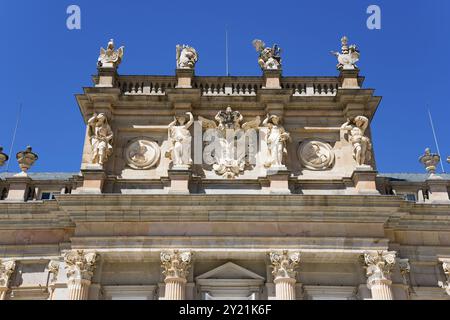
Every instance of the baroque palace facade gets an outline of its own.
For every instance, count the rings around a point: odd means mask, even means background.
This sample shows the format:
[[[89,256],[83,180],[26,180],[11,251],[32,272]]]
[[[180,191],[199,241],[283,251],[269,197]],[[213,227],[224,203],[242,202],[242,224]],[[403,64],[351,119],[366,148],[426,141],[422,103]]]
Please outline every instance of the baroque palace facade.
[[[434,174],[439,157],[427,151],[420,159],[429,173],[421,174],[380,174],[376,169],[370,124],[381,100],[372,89],[365,89],[356,63],[360,55],[356,46],[348,44],[344,36],[341,51],[336,53],[339,75],[326,77],[282,77],[280,47],[268,47],[260,40],[254,40],[262,77],[204,77],[194,75],[198,54],[192,46],[177,46],[176,76],[120,75],[116,71],[124,56],[123,48],[115,49],[113,40],[101,51],[93,84],[76,97],[87,128],[80,173],[27,173],[38,157],[29,147],[16,155],[22,171],[18,174],[0,174],[0,299],[87,300],[135,299],[166,300],[199,300],[234,299],[248,300],[341,299],[450,299],[450,176]],[[0,165],[9,159],[0,150]]]

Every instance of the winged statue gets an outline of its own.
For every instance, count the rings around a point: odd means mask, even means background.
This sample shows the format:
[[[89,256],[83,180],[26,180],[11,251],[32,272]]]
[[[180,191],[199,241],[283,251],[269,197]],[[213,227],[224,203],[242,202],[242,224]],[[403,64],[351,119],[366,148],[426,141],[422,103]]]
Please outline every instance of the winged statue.
[[[356,64],[359,60],[360,56],[359,50],[356,45],[352,45],[348,46],[348,39],[345,35],[341,40],[342,48],[342,52],[341,53],[333,51],[330,52],[337,57],[338,61],[337,70],[349,70],[358,69]]]
[[[123,46],[115,50],[114,40],[112,39],[108,42],[107,49],[101,48],[100,50],[100,54],[98,60],[98,66],[101,67],[117,67],[121,62],[124,55],[124,48]]]
[[[252,43],[256,50],[259,54],[258,63],[262,70],[281,70],[281,49],[276,43],[272,48],[266,47],[265,43],[261,40],[255,38]]]
[[[176,52],[177,68],[180,69],[194,69],[199,57],[197,52],[193,47],[186,45],[177,45],[176,48]]]

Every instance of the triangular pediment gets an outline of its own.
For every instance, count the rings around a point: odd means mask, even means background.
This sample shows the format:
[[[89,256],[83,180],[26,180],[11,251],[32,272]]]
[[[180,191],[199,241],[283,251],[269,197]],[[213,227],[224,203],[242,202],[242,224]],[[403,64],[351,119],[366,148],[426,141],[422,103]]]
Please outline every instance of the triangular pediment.
[[[201,275],[196,278],[197,280],[202,279],[245,279],[264,280],[264,278],[259,275],[232,262],[229,262],[225,264],[207,272]]]

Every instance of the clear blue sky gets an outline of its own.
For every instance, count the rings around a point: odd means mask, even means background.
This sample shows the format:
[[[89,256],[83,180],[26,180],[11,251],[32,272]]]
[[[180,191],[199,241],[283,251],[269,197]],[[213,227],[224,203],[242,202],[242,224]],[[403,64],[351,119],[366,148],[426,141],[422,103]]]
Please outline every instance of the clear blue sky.
[[[341,36],[345,34],[360,47],[362,55],[360,63],[361,74],[366,77],[365,87],[376,89],[376,94],[384,97],[372,124],[377,163],[380,172],[425,172],[417,160],[427,145],[435,149],[427,114],[426,103],[430,104],[440,142],[442,156],[450,155],[450,0],[414,1],[399,0],[245,1],[162,1],[38,0],[20,1],[0,0],[0,19],[1,48],[0,55],[2,75],[0,79],[1,107],[0,142],[8,153],[19,103],[23,103],[23,112],[9,171],[18,171],[14,154],[30,144],[40,157],[32,171],[79,171],[85,129],[74,95],[82,92],[82,86],[91,86],[91,75],[96,73],[96,62],[100,46],[105,46],[109,38],[114,38],[117,45],[126,45],[125,58],[119,70],[120,74],[174,74],[175,44],[188,42],[199,51],[201,59],[195,72],[199,75],[221,75],[225,74],[224,31],[227,25],[230,35],[230,66],[232,75],[261,75],[251,40],[259,37],[269,44],[276,41],[283,49],[284,75],[337,75],[336,62],[328,51],[339,49]],[[81,6],[82,30],[69,31],[66,27],[66,9],[71,3]],[[380,5],[382,12],[382,30],[369,30],[366,26],[366,8],[372,4]],[[450,165],[445,163],[446,170],[450,172]]]

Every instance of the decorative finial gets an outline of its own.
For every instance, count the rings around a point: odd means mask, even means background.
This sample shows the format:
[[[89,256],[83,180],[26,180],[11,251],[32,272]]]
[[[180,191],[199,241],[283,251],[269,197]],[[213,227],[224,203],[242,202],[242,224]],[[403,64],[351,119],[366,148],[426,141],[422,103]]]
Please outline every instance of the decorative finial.
[[[176,48],[176,52],[177,68],[180,69],[194,69],[197,62],[199,58],[199,56],[197,52],[193,47],[186,45],[177,45]]]
[[[0,147],[0,167],[4,165],[7,160],[8,162],[9,156],[4,153],[3,152],[3,147]]]
[[[27,172],[35,162],[37,159],[38,161],[38,155],[32,152],[32,147],[28,146],[25,151],[21,151],[17,153],[16,157],[19,164],[19,168],[23,171],[17,175],[27,176]]]
[[[112,39],[108,42],[107,47],[107,49],[101,48],[100,50],[100,54],[98,60],[98,67],[109,68],[117,68],[120,64],[122,60],[124,53],[124,48],[123,46],[116,50],[115,51],[115,47],[114,40]]]
[[[436,166],[440,161],[440,155],[431,153],[430,148],[426,148],[425,150],[425,154],[423,155],[419,158],[419,162],[423,164],[428,173],[433,174],[436,172]]]
[[[330,52],[337,57],[338,61],[337,69],[341,71],[344,70],[353,70],[358,69],[356,64],[359,60],[360,56],[360,52],[356,45],[352,45],[348,46],[348,39],[345,35],[341,40],[342,47],[341,48],[341,53],[333,51]]]
[[[264,42],[258,39],[254,39],[252,43],[256,50],[259,54],[258,62],[262,70],[281,70],[281,48],[275,43],[272,48],[266,47]]]

